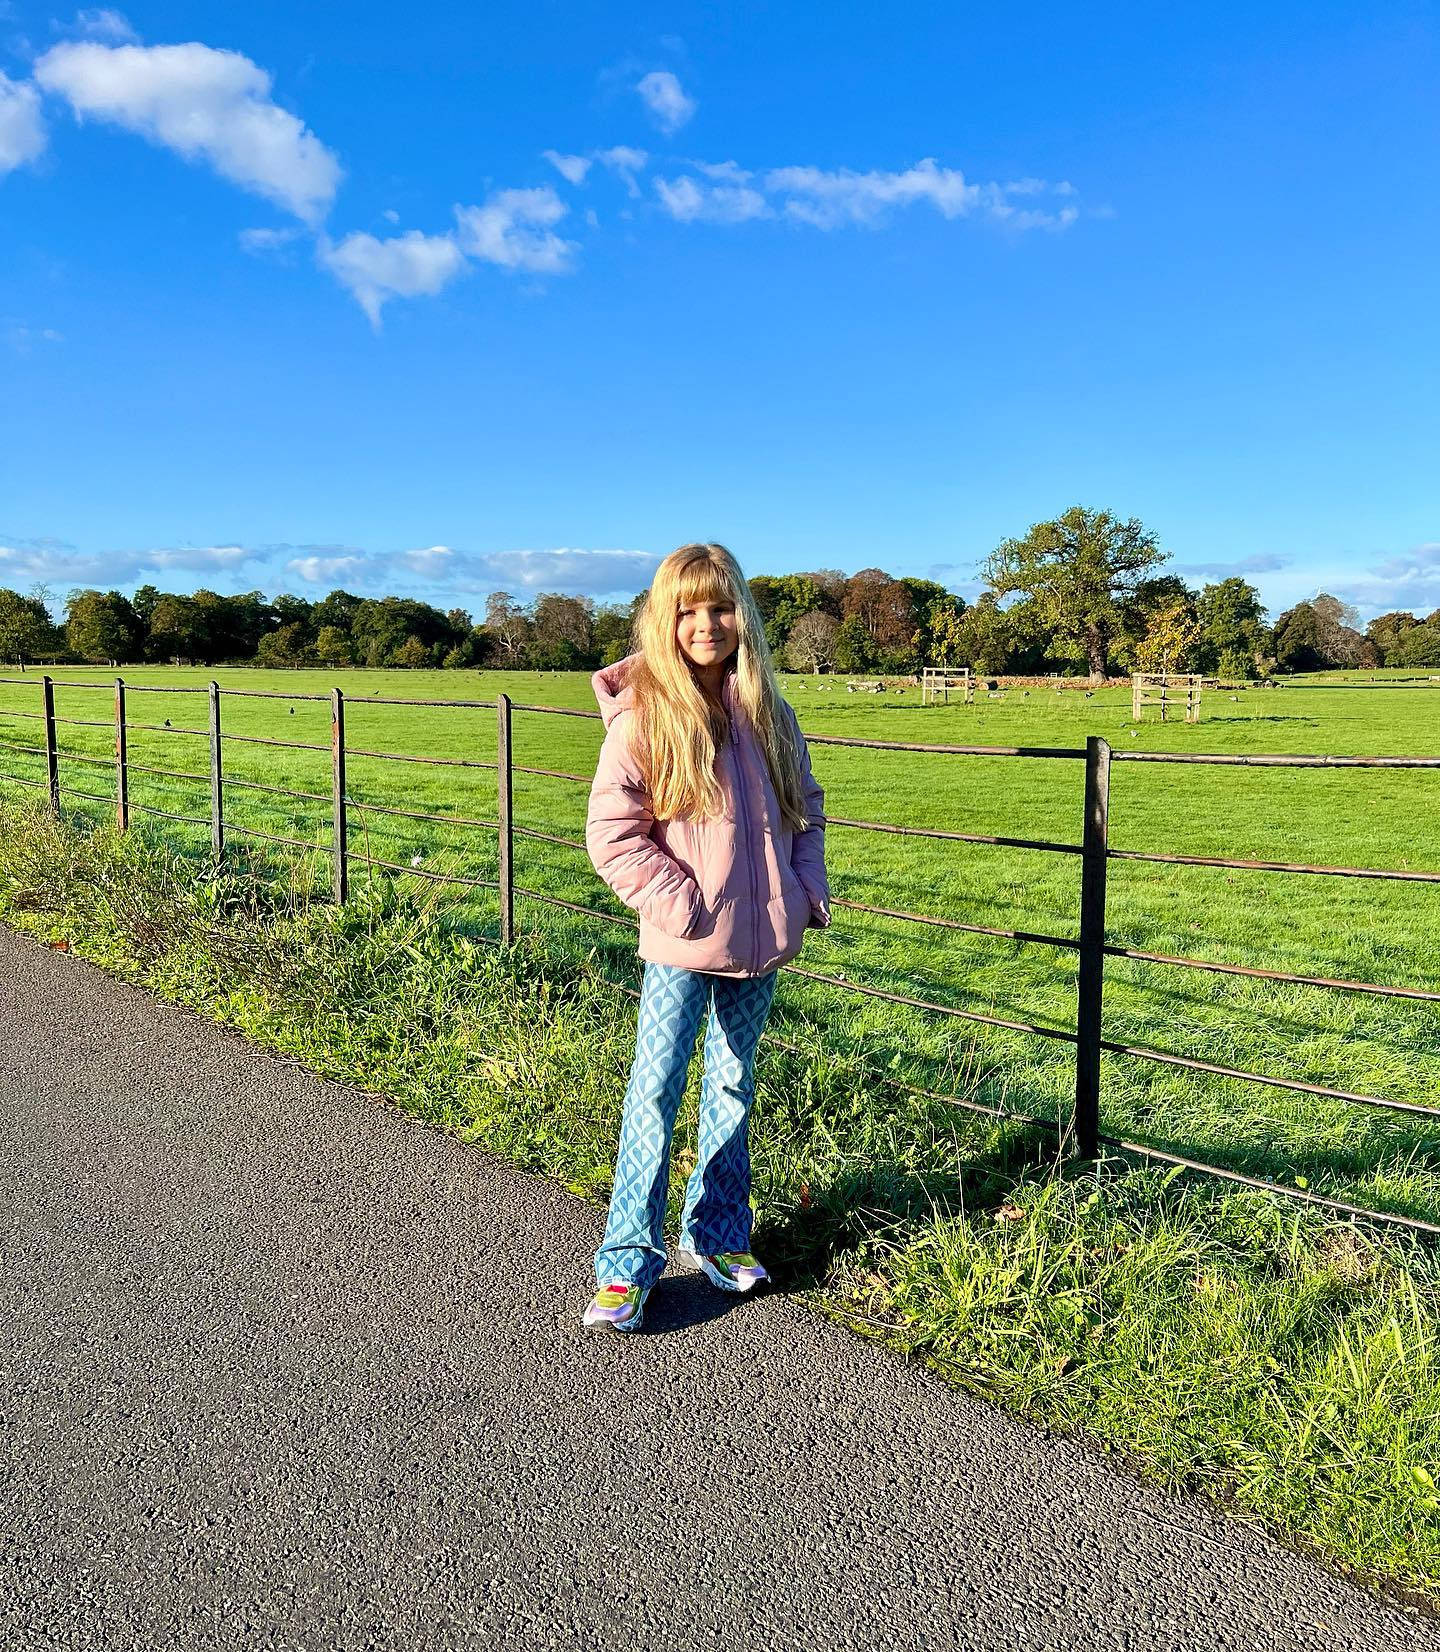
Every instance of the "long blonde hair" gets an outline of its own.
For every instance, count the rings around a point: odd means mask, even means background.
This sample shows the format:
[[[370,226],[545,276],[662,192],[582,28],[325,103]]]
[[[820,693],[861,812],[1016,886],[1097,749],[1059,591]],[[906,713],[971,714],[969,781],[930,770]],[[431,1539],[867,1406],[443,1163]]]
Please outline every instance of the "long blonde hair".
[[[761,617],[739,565],[726,547],[715,543],[691,543],[678,548],[662,561],[635,622],[633,640],[639,655],[626,678],[638,722],[637,750],[649,785],[654,818],[702,818],[722,813],[723,797],[716,770],[717,736],[724,734],[678,642],[677,621],[681,607],[713,602],[733,605],[737,623],[737,648],[726,668],[733,671],[736,697],[753,727],[786,825],[794,832],[806,831],[800,755],[785,711]]]

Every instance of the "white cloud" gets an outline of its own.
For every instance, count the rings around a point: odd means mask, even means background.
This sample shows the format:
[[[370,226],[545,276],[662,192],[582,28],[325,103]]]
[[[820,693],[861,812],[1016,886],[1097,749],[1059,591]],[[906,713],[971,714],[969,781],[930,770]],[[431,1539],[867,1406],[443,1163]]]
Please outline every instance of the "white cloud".
[[[294,227],[281,228],[248,228],[239,232],[238,241],[243,250],[254,255],[278,251],[298,239],[303,231]]]
[[[36,539],[0,539],[0,585],[17,587],[21,581],[41,580],[63,585],[100,584],[107,588],[141,580],[153,573],[182,570],[208,575],[235,569],[259,559],[255,549],[237,545],[157,548],[86,553],[55,539]]]
[[[675,179],[655,178],[655,191],[664,210],[679,222],[735,223],[772,215],[771,207],[757,190],[744,185],[700,183],[687,175]]]
[[[645,167],[649,158],[646,151],[627,146],[617,146],[604,150],[595,152],[595,159],[618,176],[625,185],[629,194],[636,198],[640,193],[635,174]]]
[[[323,556],[313,555],[288,561],[285,565],[286,571],[306,582],[314,584],[329,583],[350,577],[362,567],[365,559],[354,554],[333,556]]]
[[[564,178],[573,185],[579,186],[583,184],[592,164],[591,158],[583,155],[561,154],[551,148],[542,152],[542,158],[547,159]]]
[[[66,98],[78,117],[108,121],[174,151],[187,160],[204,160],[229,181],[276,203],[307,223],[318,223],[331,204],[342,174],[337,158],[296,117],[270,100],[271,76],[243,55],[194,43],[168,46],[106,45],[91,41],[58,44],[38,60],[34,75],[41,86]]]
[[[903,172],[872,171],[861,173],[846,169],[827,171],[813,167],[788,167],[770,170],[764,179],[766,189],[785,197],[784,211],[819,228],[833,228],[845,223],[874,224],[892,207],[926,200],[949,219],[971,212],[983,200],[980,186],[968,184],[960,170],[940,167],[928,157]]]
[[[138,36],[128,20],[119,11],[108,8],[90,8],[81,10],[77,15],[73,26],[74,32],[91,39],[106,40],[117,43],[133,43],[138,41]]]
[[[634,175],[647,164],[649,157],[646,151],[628,146],[615,146],[602,150],[593,150],[585,154],[564,154],[548,148],[541,155],[571,184],[578,187],[584,184],[593,166],[597,162],[616,174],[625,185],[630,196],[638,196],[639,188]]]
[[[637,83],[635,89],[646,105],[659,128],[668,135],[678,130],[692,118],[698,107],[697,102],[685,93],[674,73],[667,70],[649,72]]]
[[[13,81],[0,71],[0,177],[38,157],[45,148],[46,134],[40,110],[40,100],[36,89],[28,83]]]
[[[752,172],[741,167],[732,160],[716,163],[710,163],[696,160],[689,163],[695,171],[714,181],[736,184],[746,184],[754,177]]]
[[[374,326],[378,329],[383,305],[391,298],[435,295],[464,268],[465,260],[453,236],[447,235],[428,236],[414,229],[398,236],[382,240],[363,232],[352,233],[336,244],[322,237],[318,250],[319,259],[356,298]]]
[[[410,571],[424,578],[435,580],[441,579],[454,564],[455,552],[449,547],[440,545],[410,550],[402,554],[402,562]]]
[[[576,244],[558,237],[549,227],[566,215],[568,208],[549,186],[539,188],[501,190],[490,196],[482,206],[456,207],[460,246],[466,254],[505,268],[534,273],[563,273],[569,270]]]

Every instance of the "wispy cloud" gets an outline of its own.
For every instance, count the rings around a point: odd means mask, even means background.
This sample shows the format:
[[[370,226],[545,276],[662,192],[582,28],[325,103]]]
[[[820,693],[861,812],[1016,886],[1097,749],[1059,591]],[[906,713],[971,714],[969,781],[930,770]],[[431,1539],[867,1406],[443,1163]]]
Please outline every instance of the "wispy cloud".
[[[655,553],[636,550],[594,550],[577,548],[531,549],[484,553],[466,552],[441,544],[389,554],[349,552],[338,556],[315,554],[290,559],[284,566],[293,577],[318,587],[338,580],[364,594],[431,590],[438,600],[450,595],[482,596],[500,588],[522,593],[549,590],[602,597],[633,594],[648,585],[661,558]]]
[[[118,43],[133,43],[138,41],[139,37],[127,18],[117,10],[109,8],[87,8],[78,12],[70,31],[87,38]]]
[[[47,141],[38,92],[30,83],[14,81],[0,71],[0,177],[37,158],[44,151]]]
[[[271,76],[244,55],[195,43],[151,47],[82,41],[58,44],[36,61],[35,76],[40,87],[64,98],[79,118],[105,121],[135,133],[191,161],[204,162],[229,181],[280,206],[308,224],[320,222],[331,204],[342,176],[338,159],[299,119],[271,100]]]
[[[897,210],[924,202],[948,219],[979,215],[1017,229],[1064,229],[1079,216],[1079,208],[1068,204],[1056,210],[1016,207],[1010,197],[1073,196],[1073,185],[1026,178],[1014,183],[970,183],[960,170],[942,167],[931,157],[901,171],[828,170],[806,166],[775,167],[758,176],[731,160],[717,163],[690,161],[688,173],[654,180],[655,193],[663,210],[678,221],[732,223],[780,215],[826,231],[848,226],[878,227]]]
[[[260,560],[260,552],[240,545],[167,547],[89,553],[56,539],[0,539],[0,585],[15,587],[24,582],[38,580],[66,586],[101,584],[107,587],[133,584],[155,574],[182,572],[208,577],[234,571]]]
[[[534,273],[563,273],[569,270],[576,244],[561,238],[550,227],[566,215],[568,207],[550,187],[510,189],[495,192],[482,206],[456,207],[460,248],[468,255],[505,268]]]
[[[359,231],[334,244],[322,236],[316,252],[320,262],[354,295],[372,324],[378,329],[384,304],[394,297],[434,296],[465,268],[465,258],[451,235],[427,235],[413,229],[399,236],[381,239]]]
[[[1427,542],[1388,558],[1353,579],[1334,583],[1335,594],[1355,603],[1368,616],[1390,610],[1408,610],[1424,615],[1440,608],[1440,542]]]
[[[1180,564],[1186,574],[1220,579],[1281,571],[1292,565],[1293,557],[1278,553],[1256,553],[1232,562],[1209,562],[1201,563],[1185,561]]]
[[[611,171],[625,184],[628,193],[633,197],[640,194],[636,174],[646,166],[649,158],[647,151],[629,146],[614,146],[603,150],[592,150],[585,154],[564,154],[548,148],[541,155],[571,184],[578,187],[584,184],[593,165],[597,162]]]
[[[654,188],[661,207],[671,217],[680,222],[736,223],[756,218],[773,216],[773,210],[762,194],[747,185],[741,184],[700,182],[689,175],[673,179],[655,178]]]
[[[658,70],[645,74],[634,87],[659,129],[668,135],[677,131],[693,117],[699,104],[684,91],[676,75],[668,70]]]
[[[255,255],[276,252],[290,245],[300,237],[303,232],[295,227],[276,228],[258,227],[239,231],[238,240],[242,250]]]

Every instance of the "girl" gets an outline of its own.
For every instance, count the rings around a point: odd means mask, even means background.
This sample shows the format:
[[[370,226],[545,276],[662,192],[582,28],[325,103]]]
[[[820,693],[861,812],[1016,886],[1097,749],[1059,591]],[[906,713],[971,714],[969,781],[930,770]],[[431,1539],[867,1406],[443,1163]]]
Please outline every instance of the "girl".
[[[639,651],[592,677],[606,730],[587,809],[586,849],[601,878],[640,916],[639,953],[644,963],[636,1052],[627,1087],[607,1229],[595,1260],[597,1293],[583,1315],[584,1325],[630,1332],[641,1328],[644,1300],[666,1265],[663,1237],[672,1135],[701,1017],[708,1009],[697,1162],[688,1183],[680,1227],[680,1249],[722,1290],[747,1292],[768,1276],[749,1248],[751,1226],[748,1121],[754,1092],[752,1068],[781,966],[799,953],[806,929],[831,922],[824,864],[823,800],[794,712],[780,694],[758,610],[737,562],[724,546],[707,543],[682,546],[661,563],[635,627]]]

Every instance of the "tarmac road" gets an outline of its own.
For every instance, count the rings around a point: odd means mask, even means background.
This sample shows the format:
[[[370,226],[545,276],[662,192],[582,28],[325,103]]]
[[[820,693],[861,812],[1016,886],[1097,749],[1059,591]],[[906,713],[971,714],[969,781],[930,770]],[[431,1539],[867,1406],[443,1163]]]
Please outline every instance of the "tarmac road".
[[[1233,1518],[1138,1486],[1080,1443],[1048,1438],[780,1298],[730,1299],[690,1274],[671,1274],[652,1295],[641,1336],[605,1337],[579,1329],[602,1212],[404,1116],[380,1099],[334,1085],[85,965],[0,928],[0,1644],[9,1652],[43,1648],[405,1649],[529,1647],[1110,1649],[1440,1648],[1440,1623],[1378,1602]]]

